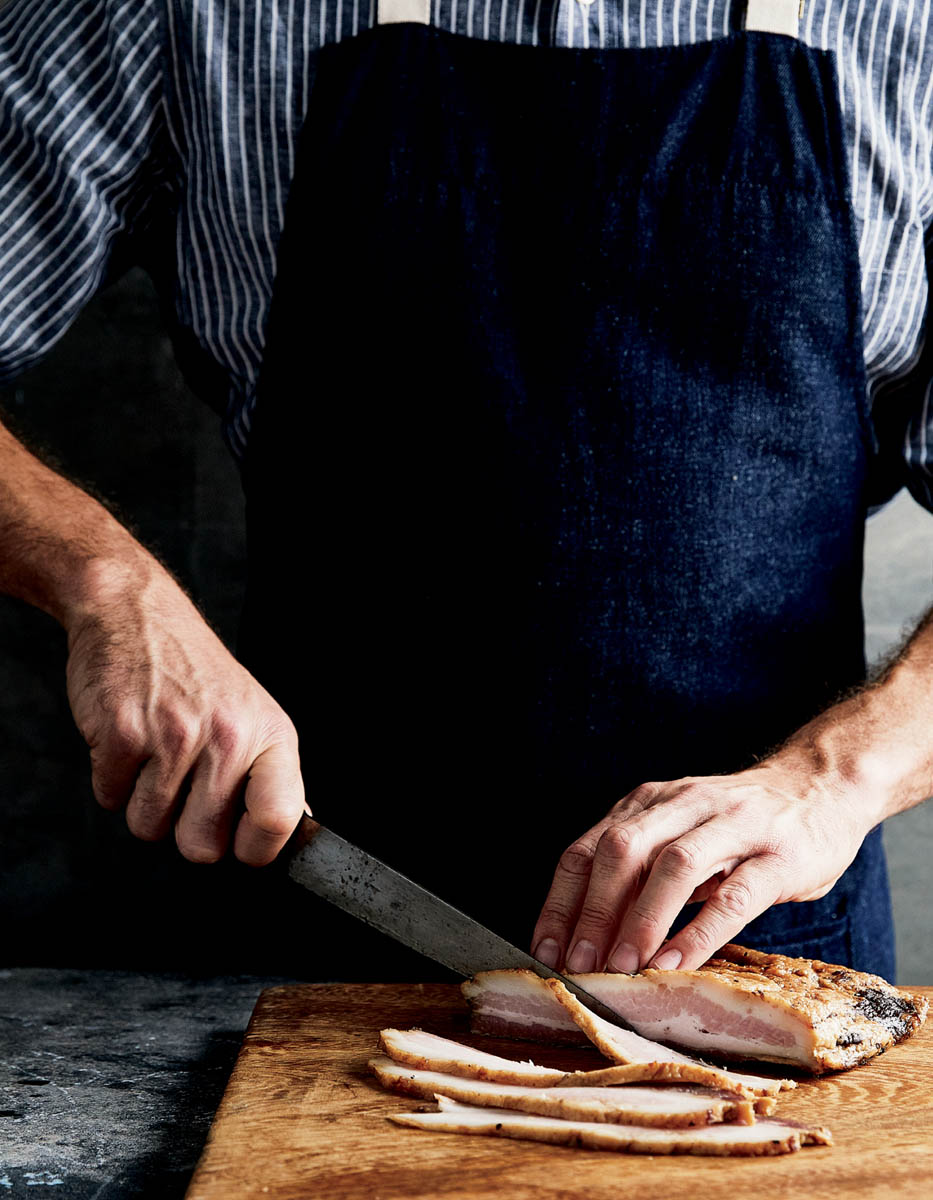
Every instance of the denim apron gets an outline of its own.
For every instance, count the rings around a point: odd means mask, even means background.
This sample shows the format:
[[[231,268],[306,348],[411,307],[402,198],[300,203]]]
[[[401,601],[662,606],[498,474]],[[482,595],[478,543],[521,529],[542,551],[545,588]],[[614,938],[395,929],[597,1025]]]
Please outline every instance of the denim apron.
[[[867,479],[872,455],[861,342],[860,282],[834,58],[789,36],[748,30],[710,42],[654,49],[575,50],[480,41],[411,21],[379,26],[321,50],[288,204],[246,473],[250,574],[241,645],[242,657],[297,722],[309,800],[319,819],[525,946],[561,851],[638,783],[745,768],[864,676],[861,577]],[[736,939],[759,949],[811,956],[894,977],[893,932],[880,830],[873,831],[845,876],[823,900],[773,907]],[[324,907],[302,910],[302,938],[322,977],[429,976],[394,945]]]

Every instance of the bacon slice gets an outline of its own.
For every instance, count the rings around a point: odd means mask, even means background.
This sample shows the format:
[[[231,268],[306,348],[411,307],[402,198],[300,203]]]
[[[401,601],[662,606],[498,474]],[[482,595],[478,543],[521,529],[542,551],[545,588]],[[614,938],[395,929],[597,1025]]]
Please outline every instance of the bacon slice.
[[[508,1137],[593,1149],[623,1151],[632,1153],[754,1156],[782,1154],[798,1150],[802,1145],[832,1145],[832,1137],[827,1128],[766,1119],[753,1125],[722,1124],[676,1129],[564,1120],[507,1110],[462,1105],[442,1095],[437,1095],[438,1112],[390,1114],[389,1119],[398,1124],[426,1130]]]
[[[418,1068],[507,1084],[548,1086],[560,1083],[565,1077],[565,1072],[540,1066],[528,1061],[515,1061],[484,1052],[418,1029],[409,1030],[383,1029],[379,1035],[383,1049],[393,1060]]]
[[[855,1066],[915,1032],[928,1014],[927,999],[899,990],[881,978],[820,961],[765,954],[731,944],[697,971],[645,971],[637,975],[587,973],[572,978],[618,1013],[645,1037],[723,1058],[747,1058],[794,1065],[816,1074]],[[463,987],[472,1009],[474,1031],[551,1042],[579,1041],[579,1028],[527,972],[494,971],[482,973]]]
[[[444,1073],[419,1069],[399,1064],[383,1056],[370,1060],[368,1065],[384,1088],[431,1100],[437,1093],[474,1106],[503,1108],[563,1119],[667,1127],[687,1127],[728,1121],[753,1125],[758,1103],[721,1090],[698,1088],[652,1087],[574,1087],[552,1088],[523,1085],[509,1085],[482,1080],[460,1078]],[[774,1101],[765,1099],[764,1103],[773,1109]]]

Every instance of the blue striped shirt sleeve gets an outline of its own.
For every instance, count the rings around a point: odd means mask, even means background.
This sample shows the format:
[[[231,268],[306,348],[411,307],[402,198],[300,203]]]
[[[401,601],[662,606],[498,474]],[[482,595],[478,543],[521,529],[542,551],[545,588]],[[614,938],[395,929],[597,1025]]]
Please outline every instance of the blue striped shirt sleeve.
[[[40,358],[65,331],[101,282],[118,239],[145,220],[148,209],[167,181],[156,160],[155,148],[163,144],[162,29],[159,0],[11,0],[0,8],[0,379],[10,378]]]

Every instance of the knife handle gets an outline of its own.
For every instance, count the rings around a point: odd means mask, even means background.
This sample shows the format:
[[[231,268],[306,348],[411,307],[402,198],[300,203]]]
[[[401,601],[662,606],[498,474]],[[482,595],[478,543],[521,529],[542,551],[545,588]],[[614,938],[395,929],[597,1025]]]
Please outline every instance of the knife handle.
[[[321,831],[323,827],[320,823],[305,814],[301,818],[299,823],[292,835],[288,844],[287,849],[289,855],[296,853],[311,842]]]

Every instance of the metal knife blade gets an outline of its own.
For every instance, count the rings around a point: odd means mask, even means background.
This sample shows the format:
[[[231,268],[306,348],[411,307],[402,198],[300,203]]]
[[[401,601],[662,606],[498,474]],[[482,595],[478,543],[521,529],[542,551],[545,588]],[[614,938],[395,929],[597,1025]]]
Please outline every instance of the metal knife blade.
[[[306,816],[293,838],[296,846],[287,866],[289,876],[303,887],[358,919],[459,974],[468,978],[485,969],[530,969],[542,978],[557,978],[594,1013],[628,1030],[632,1027],[613,1010],[565,976],[542,963],[373,856]]]

